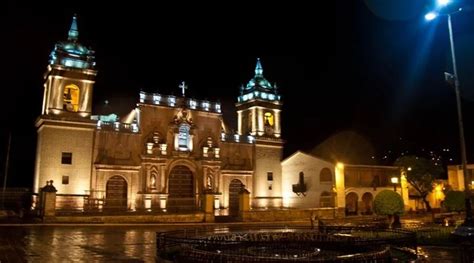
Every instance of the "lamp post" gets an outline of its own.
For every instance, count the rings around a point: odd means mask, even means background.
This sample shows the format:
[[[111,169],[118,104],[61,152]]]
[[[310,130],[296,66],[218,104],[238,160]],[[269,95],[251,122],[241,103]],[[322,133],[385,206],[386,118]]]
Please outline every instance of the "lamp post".
[[[457,13],[463,10],[460,7],[457,11],[445,14],[441,14],[437,12],[431,12],[425,15],[425,20],[432,20],[441,15],[447,16],[449,34],[451,54],[454,74],[445,73],[446,77],[454,81],[454,86],[456,98],[459,130],[460,147],[461,153],[462,168],[464,177],[465,199],[465,205],[466,213],[464,222],[461,227],[457,228],[454,233],[454,234],[462,236],[469,236],[474,233],[474,223],[472,213],[471,202],[470,198],[471,194],[469,187],[470,177],[467,170],[467,162],[465,141],[461,105],[460,90],[459,88],[460,84],[457,69],[454,41],[453,37],[451,15]],[[437,3],[439,9],[450,4],[451,0],[438,0]]]
[[[392,183],[394,188],[394,192],[397,192],[396,187],[399,182],[398,178],[397,176],[393,176],[392,178],[391,176],[391,183]]]

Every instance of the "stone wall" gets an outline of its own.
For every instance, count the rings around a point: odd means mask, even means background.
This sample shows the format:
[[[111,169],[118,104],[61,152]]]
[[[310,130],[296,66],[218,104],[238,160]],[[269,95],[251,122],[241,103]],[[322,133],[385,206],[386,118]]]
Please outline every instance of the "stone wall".
[[[318,209],[298,209],[276,210],[254,210],[242,213],[242,221],[247,222],[264,222],[287,221],[310,221],[311,217],[316,217],[320,219],[332,219],[337,218],[339,214],[337,209],[333,208],[322,208]]]
[[[103,216],[99,215],[95,216],[58,216],[49,218],[45,218],[44,222],[51,223],[197,223],[204,222],[204,213],[195,213],[193,214],[178,214],[170,215],[172,214],[154,215],[125,215]]]

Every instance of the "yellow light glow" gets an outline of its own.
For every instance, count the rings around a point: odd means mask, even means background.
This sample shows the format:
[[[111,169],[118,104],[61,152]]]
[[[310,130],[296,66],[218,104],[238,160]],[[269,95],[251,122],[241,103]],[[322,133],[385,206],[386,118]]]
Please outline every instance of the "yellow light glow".
[[[413,169],[410,167],[408,167],[407,170],[410,171]]]
[[[340,162],[337,163],[337,168],[341,169],[344,168],[344,164]]]
[[[79,87],[73,84],[69,84],[71,85],[67,85],[64,89],[63,101],[65,109],[69,111],[76,112],[78,111],[79,107],[79,94],[80,92]]]
[[[265,121],[265,125],[268,125],[273,126],[274,124],[274,117],[272,113],[268,112],[266,112],[264,116],[265,120],[264,123]]]

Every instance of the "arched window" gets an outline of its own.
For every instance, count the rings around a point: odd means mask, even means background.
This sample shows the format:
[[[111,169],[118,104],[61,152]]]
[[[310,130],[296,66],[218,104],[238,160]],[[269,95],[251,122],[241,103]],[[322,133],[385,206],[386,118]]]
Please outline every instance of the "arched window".
[[[64,90],[63,99],[63,105],[65,110],[73,112],[77,112],[79,109],[79,98],[80,92],[79,87],[73,84],[68,84],[70,85],[65,86]]]
[[[320,173],[320,182],[332,182],[332,174],[330,170],[331,169],[325,168],[323,168]]]
[[[274,117],[272,113],[270,112],[266,112],[264,115],[264,121],[265,125],[268,125],[273,127],[274,123]]]
[[[185,124],[181,124],[183,125],[179,126],[178,142],[178,146],[180,151],[187,151],[190,149],[188,148],[189,142],[189,132],[190,128],[189,125]]]

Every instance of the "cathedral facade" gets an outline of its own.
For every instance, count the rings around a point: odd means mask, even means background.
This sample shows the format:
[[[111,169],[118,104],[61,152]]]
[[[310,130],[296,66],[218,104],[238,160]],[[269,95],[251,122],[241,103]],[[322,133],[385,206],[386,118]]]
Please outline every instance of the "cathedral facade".
[[[185,82],[180,85],[182,93],[178,96],[140,92],[136,106],[127,116],[107,115],[93,115],[92,100],[95,78],[97,74],[94,51],[79,43],[79,33],[75,16],[66,41],[58,42],[51,53],[44,79],[44,91],[42,113],[36,123],[38,137],[35,168],[34,192],[38,193],[46,181],[53,180],[58,194],[84,196],[84,208],[104,210],[157,210],[175,212],[199,210],[202,194],[211,194],[215,196],[215,208],[229,208],[230,213],[237,213],[239,205],[238,193],[245,190],[250,192],[252,207],[282,207],[282,171],[280,162],[282,158],[283,142],[281,138],[281,97],[276,87],[265,79],[261,62],[257,60],[254,76],[241,90],[236,102],[237,122],[237,133],[233,133],[226,127],[220,103],[185,97]]]

